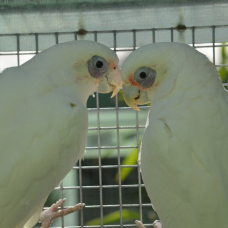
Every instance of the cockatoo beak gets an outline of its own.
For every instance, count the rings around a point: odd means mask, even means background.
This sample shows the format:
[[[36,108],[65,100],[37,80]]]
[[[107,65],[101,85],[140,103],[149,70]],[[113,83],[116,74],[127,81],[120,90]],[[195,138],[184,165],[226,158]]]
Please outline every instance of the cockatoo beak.
[[[102,80],[98,88],[98,92],[101,93],[107,93],[113,91],[111,98],[113,98],[119,91],[122,87],[122,82],[119,68],[117,66],[115,69],[111,68],[108,72],[104,79]]]
[[[141,111],[140,110],[137,105],[135,98],[135,97],[139,96],[139,92],[137,88],[138,87],[131,87],[133,86],[129,87],[123,86],[123,93],[124,99],[128,106],[137,111]]]
[[[115,97],[116,95],[122,87],[122,82],[119,68],[116,68],[115,73],[113,73],[112,82],[111,82],[114,87],[113,94],[112,92],[111,98]]]

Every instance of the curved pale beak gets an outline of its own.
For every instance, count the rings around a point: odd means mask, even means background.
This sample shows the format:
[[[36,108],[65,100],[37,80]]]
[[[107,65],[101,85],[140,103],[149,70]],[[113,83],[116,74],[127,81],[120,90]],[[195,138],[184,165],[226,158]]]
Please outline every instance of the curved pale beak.
[[[123,85],[123,93],[124,99],[128,106],[137,111],[141,111],[140,110],[137,105],[135,98],[135,97],[139,96],[139,92],[138,88],[133,86],[129,87],[127,87]]]
[[[109,69],[109,70],[104,78],[100,83],[98,88],[98,92],[101,93],[108,93],[112,91],[113,92],[111,98],[115,96],[119,91],[122,87],[122,82],[120,74],[120,71],[118,67],[114,68],[116,69]]]
[[[111,96],[111,98],[115,97],[116,95],[122,87],[122,83],[120,71],[118,67],[115,70],[114,74],[113,72],[112,80],[109,80],[111,84],[111,86],[113,86],[114,87],[113,92]]]

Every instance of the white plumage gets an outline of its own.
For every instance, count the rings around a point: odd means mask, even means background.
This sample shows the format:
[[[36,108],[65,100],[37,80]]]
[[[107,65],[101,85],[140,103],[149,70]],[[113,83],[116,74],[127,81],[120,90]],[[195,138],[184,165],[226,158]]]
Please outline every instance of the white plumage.
[[[202,54],[185,44],[169,43],[159,43],[144,46],[133,52],[124,63],[121,70],[125,100],[132,108],[137,109],[137,104],[151,103],[145,131],[143,135],[141,151],[141,168],[143,180],[148,194],[165,228],[212,228],[216,227],[223,228],[228,228],[228,138],[227,134],[228,120],[228,94],[223,87],[214,65]],[[135,73],[140,67],[141,70]]]
[[[118,68],[118,58],[115,53],[108,48],[98,43],[89,41],[76,41],[57,45],[39,54],[22,66],[7,69],[0,76],[0,149],[0,228],[20,228],[24,225],[31,227],[38,221],[41,210],[51,190],[56,187],[73,166],[83,155],[87,136],[88,118],[86,103],[89,96],[98,90],[103,93],[112,91],[117,92],[121,84]],[[96,66],[96,61],[103,61],[104,68]],[[92,58],[90,70],[87,68]]]

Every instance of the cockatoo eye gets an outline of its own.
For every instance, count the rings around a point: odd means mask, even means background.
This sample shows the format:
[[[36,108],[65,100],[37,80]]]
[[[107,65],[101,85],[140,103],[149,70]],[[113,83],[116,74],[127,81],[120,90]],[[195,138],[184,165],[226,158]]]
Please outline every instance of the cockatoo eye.
[[[141,72],[139,75],[141,79],[145,79],[147,75],[146,74],[145,72]]]
[[[103,77],[108,70],[109,66],[107,61],[103,58],[99,56],[93,56],[88,62],[88,70],[90,74],[93,78],[99,78]]]
[[[135,81],[139,83],[143,88],[148,88],[152,86],[155,80],[156,76],[156,71],[150,68],[146,67],[140,67],[139,69],[135,71],[134,76]]]
[[[103,62],[99,60],[99,61],[96,62],[96,67],[98,68],[102,68],[104,64],[103,63]]]

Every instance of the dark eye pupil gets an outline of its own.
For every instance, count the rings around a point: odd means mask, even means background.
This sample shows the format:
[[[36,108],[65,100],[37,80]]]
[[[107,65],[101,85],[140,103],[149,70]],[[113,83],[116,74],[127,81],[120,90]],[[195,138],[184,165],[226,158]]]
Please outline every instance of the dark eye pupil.
[[[139,75],[141,79],[145,79],[146,77],[146,73],[145,72],[141,72]]]
[[[96,64],[97,69],[98,68],[102,68],[103,66],[103,62],[101,61],[97,61]]]

